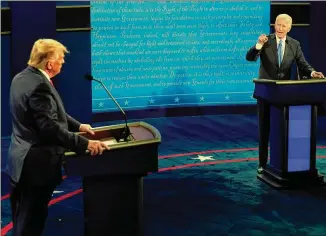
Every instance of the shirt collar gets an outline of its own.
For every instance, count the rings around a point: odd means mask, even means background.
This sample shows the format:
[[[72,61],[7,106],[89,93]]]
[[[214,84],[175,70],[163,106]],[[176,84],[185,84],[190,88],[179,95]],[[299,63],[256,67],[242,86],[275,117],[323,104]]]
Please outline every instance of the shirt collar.
[[[43,70],[38,68],[39,71],[44,74],[45,77],[49,80],[50,80],[50,78],[48,74]]]
[[[277,37],[277,35],[275,35],[276,37],[277,45],[279,44],[280,40],[281,39]],[[287,41],[286,40],[287,36],[286,36],[282,39],[283,44],[285,44],[283,43]]]

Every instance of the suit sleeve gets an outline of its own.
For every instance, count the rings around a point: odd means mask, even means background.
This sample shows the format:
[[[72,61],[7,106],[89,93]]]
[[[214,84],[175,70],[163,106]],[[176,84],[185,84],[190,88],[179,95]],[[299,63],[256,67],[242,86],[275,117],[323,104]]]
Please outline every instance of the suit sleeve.
[[[79,122],[68,114],[66,114],[67,121],[68,123],[69,131],[74,132],[79,132],[79,128],[81,124],[80,122]]]
[[[249,61],[257,61],[258,57],[259,58],[262,48],[261,50],[257,50],[256,47],[257,46],[252,46],[254,47],[251,47],[248,51],[246,55],[246,60]]]
[[[300,44],[298,44],[296,50],[296,56],[295,54],[296,61],[299,71],[303,73],[305,75],[309,77],[311,76],[311,74],[314,70],[309,64],[306,60],[302,51]]]
[[[88,140],[86,138],[72,132],[69,132],[66,128],[61,126],[58,121],[58,114],[57,105],[50,91],[50,88],[45,84],[43,83],[38,86],[30,97],[28,101],[32,113],[37,125],[37,128],[41,137],[51,143],[62,146],[68,149],[77,153],[85,153],[88,144]]]

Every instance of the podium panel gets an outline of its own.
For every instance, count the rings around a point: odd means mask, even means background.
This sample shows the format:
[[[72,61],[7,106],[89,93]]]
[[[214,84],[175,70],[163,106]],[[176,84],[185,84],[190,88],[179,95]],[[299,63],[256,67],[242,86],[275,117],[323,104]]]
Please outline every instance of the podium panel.
[[[276,80],[254,79],[255,86],[254,97],[270,105],[270,161],[267,165],[262,174],[256,175],[259,179],[277,188],[304,188],[324,184],[323,176],[319,175],[316,166],[316,137],[317,115],[317,105],[326,102],[326,79],[299,80],[295,81],[282,80],[280,81]]]
[[[278,107],[271,105],[270,108],[270,127],[271,125],[270,134],[270,167],[281,172],[284,165],[284,159],[283,154],[284,156],[285,142],[284,137],[287,135],[285,134],[286,128],[286,119],[284,119],[284,118],[286,114],[286,108],[282,107]]]
[[[68,176],[81,176],[83,180],[84,222],[84,235],[91,236],[97,235],[128,236],[139,236],[143,235],[143,179],[149,172],[158,172],[158,147],[161,142],[161,137],[159,131],[149,124],[142,122],[128,123],[131,133],[128,141],[123,141],[119,138],[126,124],[101,127],[93,129],[95,136],[84,133],[80,134],[90,139],[105,141],[109,146],[111,150],[105,150],[102,155],[91,156],[88,152],[78,155],[73,152],[66,152],[64,159],[64,168]]]
[[[289,119],[288,134],[288,172],[303,171],[309,171],[311,168],[310,156],[311,154],[311,136],[312,132],[311,127],[313,115],[312,112],[312,105],[305,105],[301,106],[289,106],[289,114],[288,121]]]

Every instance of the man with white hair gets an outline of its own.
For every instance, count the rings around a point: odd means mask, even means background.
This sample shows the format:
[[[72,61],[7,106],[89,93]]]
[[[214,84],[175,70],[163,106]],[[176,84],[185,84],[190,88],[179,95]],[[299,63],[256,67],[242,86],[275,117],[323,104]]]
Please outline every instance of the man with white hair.
[[[259,36],[258,41],[255,45],[248,50],[246,57],[247,61],[256,61],[260,57],[260,66],[258,78],[262,79],[283,80],[291,80],[291,68],[293,63],[296,63],[301,75],[308,78],[312,77],[317,78],[324,78],[324,75],[320,72],[315,71],[306,60],[301,49],[300,43],[286,34],[291,30],[292,22],[292,18],[286,14],[281,14],[277,16],[275,23],[275,33],[268,35],[263,34]],[[267,103],[259,100],[257,101],[259,125],[259,164],[258,173],[261,173],[266,166],[268,158],[268,146],[270,127],[270,105]]]

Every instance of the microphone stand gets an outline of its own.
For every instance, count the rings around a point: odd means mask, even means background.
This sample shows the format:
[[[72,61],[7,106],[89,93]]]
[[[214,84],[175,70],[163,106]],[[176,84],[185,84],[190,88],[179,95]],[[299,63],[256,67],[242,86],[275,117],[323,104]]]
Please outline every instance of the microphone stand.
[[[121,139],[122,140],[126,142],[131,141],[130,136],[131,134],[127,121],[126,113],[124,111],[120,106],[119,104],[106,87],[103,83],[103,82],[96,79],[94,79],[92,75],[86,75],[85,77],[90,80],[93,80],[99,83],[100,83],[107,93],[111,98],[120,110],[122,113],[124,117],[125,123],[125,127],[122,132],[121,131],[118,141],[117,139],[118,143]]]

